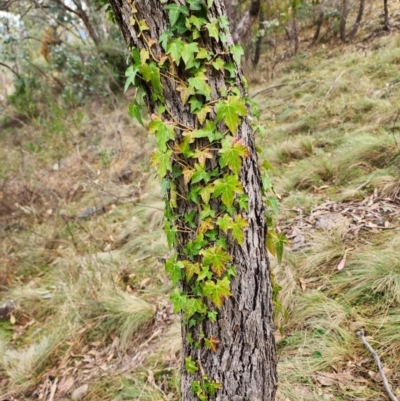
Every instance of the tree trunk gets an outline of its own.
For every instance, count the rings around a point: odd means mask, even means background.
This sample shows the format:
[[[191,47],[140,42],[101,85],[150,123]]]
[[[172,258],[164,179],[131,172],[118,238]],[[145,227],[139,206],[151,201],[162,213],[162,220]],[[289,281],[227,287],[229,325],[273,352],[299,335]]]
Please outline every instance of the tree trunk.
[[[266,234],[265,213],[253,131],[244,104],[246,93],[241,69],[237,66],[238,54],[228,30],[219,19],[224,13],[223,0],[203,1],[199,11],[196,2],[187,3],[183,1],[169,3],[167,7],[158,0],[110,0],[117,21],[128,45],[141,51],[137,77],[146,94],[146,101],[152,117],[151,127],[161,125],[164,129],[155,132],[160,149],[158,154],[165,161],[158,169],[167,190],[166,198],[167,236],[175,246],[177,253],[177,262],[171,261],[173,274],[180,282],[180,290],[173,295],[176,310],[182,309],[182,375],[181,382],[182,400],[255,401],[272,401],[275,397],[277,382],[274,329],[268,257],[265,248]],[[177,44],[182,38],[185,46],[190,46],[196,35],[199,50],[213,55],[211,61],[202,63],[200,53],[191,54],[188,49],[181,58],[168,44],[163,49],[159,43],[164,41]],[[221,153],[241,149],[241,165],[235,167],[221,158]],[[207,19],[194,35],[183,28],[190,18],[198,16]],[[214,251],[224,255],[225,261],[222,266],[205,259]],[[228,180],[235,195],[228,199],[219,191]],[[225,113],[220,111],[230,104],[236,104],[238,113]],[[222,224],[221,219],[236,225],[236,233]],[[205,134],[215,122],[218,129],[211,134]],[[224,292],[210,292],[217,285],[224,287]],[[199,276],[204,273],[208,276],[207,280]],[[219,21],[216,31],[211,29]],[[199,170],[203,176],[194,176]]]
[[[258,16],[260,11],[261,5],[261,0],[251,0],[250,5],[248,11],[244,15],[238,24],[237,27],[233,33],[233,39],[235,43],[240,43],[243,39],[247,33]]]
[[[359,10],[357,15],[356,20],[351,31],[350,36],[349,34],[349,39],[352,40],[355,36],[356,35],[362,20],[364,12],[365,4],[365,0],[360,0]]]
[[[389,18],[388,0],[384,0],[384,30],[389,31],[390,31]]]
[[[230,24],[230,28],[232,32],[236,29],[237,17],[238,1],[236,0],[224,0],[225,7],[226,11],[226,16],[228,17]]]
[[[346,26],[348,14],[348,0],[343,0],[342,7],[342,11],[340,27],[340,37],[342,42],[344,43],[347,41],[346,32]]]
[[[318,16],[317,23],[316,31],[315,32],[312,42],[312,44],[314,44],[318,41],[320,33],[321,28],[324,20],[324,12],[325,11],[321,10]]]

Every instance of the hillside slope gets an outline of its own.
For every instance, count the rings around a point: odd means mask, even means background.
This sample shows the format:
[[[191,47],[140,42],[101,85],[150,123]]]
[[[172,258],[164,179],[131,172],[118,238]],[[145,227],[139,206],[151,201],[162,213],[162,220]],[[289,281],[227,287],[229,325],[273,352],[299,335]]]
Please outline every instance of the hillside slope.
[[[0,400],[40,399],[45,400],[69,400],[80,391],[85,400],[178,400],[180,327],[168,301],[171,285],[162,267],[168,251],[162,228],[163,207],[154,170],[148,166],[154,140],[128,117],[124,98],[116,108],[96,105],[66,112],[54,105],[51,120],[8,120],[0,130],[0,241],[0,306],[10,299],[17,305],[9,317],[0,321],[0,389]],[[387,374],[395,392],[400,388],[399,364],[400,268],[400,132],[400,36],[395,33],[358,46],[354,44],[327,49],[322,46],[286,61],[276,79],[266,86],[252,89],[268,134],[258,140],[264,156],[276,167],[271,173],[281,206],[278,224],[290,242],[281,267],[271,258],[285,313],[279,315],[277,335],[280,377],[279,400],[378,400],[387,397],[371,357],[354,333],[362,327],[387,368]]]

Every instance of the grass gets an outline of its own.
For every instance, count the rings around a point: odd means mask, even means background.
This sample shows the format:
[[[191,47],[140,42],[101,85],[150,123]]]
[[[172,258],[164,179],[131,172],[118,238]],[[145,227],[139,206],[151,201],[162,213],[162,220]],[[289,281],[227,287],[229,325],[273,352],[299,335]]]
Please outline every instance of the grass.
[[[0,322],[0,380],[6,391],[43,394],[54,378],[71,377],[75,381],[69,392],[85,383],[90,384],[85,400],[143,400],[178,399],[179,378],[180,322],[172,315],[169,302],[170,282],[164,272],[163,261],[169,253],[163,231],[163,204],[159,196],[159,184],[148,162],[155,142],[129,118],[124,98],[117,107],[95,105],[64,111],[53,105],[51,116],[2,130],[0,136],[0,229],[0,304],[7,299],[16,300],[18,307],[13,313],[13,321]],[[400,36],[394,32],[364,45],[363,51],[354,43],[330,49],[318,47],[280,64],[274,81],[252,89],[254,94],[268,86],[286,85],[255,95],[268,134],[257,140],[263,155],[276,167],[272,173],[276,192],[282,200],[278,225],[283,228],[289,218],[301,216],[305,223],[310,209],[329,200],[340,202],[359,202],[374,196],[393,200],[400,192],[398,110],[400,94],[398,67]],[[398,317],[400,313],[399,223],[393,215],[391,230],[362,232],[356,237],[349,237],[341,224],[328,229],[314,227],[305,232],[306,248],[286,252],[281,266],[271,257],[275,278],[281,286],[280,301],[288,313],[277,320],[282,333],[277,339],[280,379],[278,401],[381,399],[385,397],[381,384],[372,380],[368,372],[376,372],[372,359],[356,337],[355,331],[362,327],[386,366],[395,372],[400,368],[397,356],[400,349]],[[389,378],[395,392],[400,388],[400,379],[395,373]],[[77,216],[95,206],[100,211],[85,219]],[[344,270],[338,271],[337,266],[350,247]],[[262,68],[257,73],[259,83],[264,81]]]

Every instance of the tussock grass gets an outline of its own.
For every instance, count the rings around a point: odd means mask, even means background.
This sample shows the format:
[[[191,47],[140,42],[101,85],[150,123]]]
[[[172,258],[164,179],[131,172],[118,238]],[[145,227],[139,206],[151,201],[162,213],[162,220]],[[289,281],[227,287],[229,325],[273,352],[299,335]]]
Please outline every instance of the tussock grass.
[[[22,349],[8,349],[3,353],[0,361],[2,368],[8,377],[12,385],[22,389],[26,389],[31,386],[37,383],[40,378],[40,376],[51,362],[51,357],[60,340],[59,336],[44,336],[41,340],[30,345]]]

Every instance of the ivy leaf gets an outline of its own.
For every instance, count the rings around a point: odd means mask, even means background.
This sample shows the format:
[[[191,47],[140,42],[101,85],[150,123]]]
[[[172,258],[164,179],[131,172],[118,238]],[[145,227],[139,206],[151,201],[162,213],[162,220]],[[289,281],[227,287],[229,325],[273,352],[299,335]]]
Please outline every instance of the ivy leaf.
[[[213,322],[216,322],[217,320],[217,315],[218,315],[217,311],[213,310],[215,311],[209,311],[207,314],[208,319]]]
[[[165,176],[167,172],[168,171],[172,171],[172,166],[170,158],[171,158],[172,152],[171,150],[166,150],[168,151],[163,152],[159,149],[158,149],[152,154],[151,159],[151,165],[154,166],[158,166],[158,176],[161,178]]]
[[[206,119],[208,112],[209,114],[212,110],[210,106],[204,105],[201,109],[195,112],[195,113],[197,116],[198,120],[200,124],[203,124]]]
[[[232,228],[233,220],[233,219],[229,214],[225,213],[223,216],[218,218],[216,223],[220,228],[222,230],[226,233],[228,232],[228,230]]]
[[[204,314],[206,310],[205,306],[201,300],[200,299],[192,298],[188,298],[185,307],[184,311],[185,315],[185,319],[188,320],[196,313],[198,312]]]
[[[200,268],[199,263],[193,263],[187,260],[183,261],[183,263],[185,270],[186,276],[186,280],[187,282],[192,278],[194,274],[199,274],[200,272]]]
[[[210,265],[213,272],[217,274],[218,278],[222,276],[226,269],[226,264],[232,259],[230,255],[220,247],[216,246],[217,247],[213,247],[201,250],[199,254],[203,256],[202,265]]]
[[[167,220],[166,220],[163,227],[166,234],[168,245],[170,249],[177,244],[177,242],[176,235],[177,231],[176,227]]]
[[[196,93],[205,96],[205,97],[208,102],[211,98],[211,89],[210,85],[207,84],[207,78],[203,71],[197,73],[194,77],[188,79],[189,87],[196,90]]]
[[[216,212],[210,208],[210,205],[205,205],[199,216],[199,219],[200,221],[206,219],[204,218],[210,217],[214,218]]]
[[[182,172],[184,177],[184,182],[187,186],[188,184],[192,178],[195,171],[194,169],[191,169],[187,167],[185,167]]]
[[[204,149],[195,149],[197,150],[193,153],[192,158],[197,158],[201,167],[204,167],[207,159],[213,159],[214,157],[210,150],[206,148]]]
[[[141,115],[141,110],[144,108],[136,101],[134,101],[134,104],[129,104],[128,108],[130,116],[136,118],[139,123],[143,126],[144,126],[144,124]]]
[[[240,210],[248,211],[248,196],[244,194],[240,196],[239,196],[237,200],[237,202],[239,206]]]
[[[235,194],[240,194],[244,193],[243,188],[237,177],[238,176],[230,175],[226,174],[222,179],[219,179],[214,182],[214,186],[213,199],[220,195],[222,201],[228,209],[232,206]]]
[[[184,104],[186,104],[190,96],[195,94],[195,93],[194,89],[187,86],[182,82],[177,86],[176,90],[180,92],[180,96],[183,103]]]
[[[184,310],[186,302],[187,302],[187,296],[181,293],[180,293],[178,289],[177,289],[171,294],[170,298],[173,304],[173,309],[174,313],[178,313],[183,310]]]
[[[124,93],[126,92],[130,85],[136,86],[135,85],[135,80],[136,76],[139,71],[139,67],[137,66],[130,66],[125,72],[125,76],[127,77],[124,88]]]
[[[216,118],[217,122],[221,121],[223,118],[225,123],[233,134],[236,134],[236,131],[239,124],[239,116],[243,117],[247,115],[247,110],[245,105],[241,99],[237,96],[229,96],[226,101],[221,101],[217,103],[217,114]]]
[[[232,225],[232,234],[235,239],[238,243],[240,245],[242,245],[244,240],[244,231],[243,229],[248,226],[248,222],[242,217],[238,215]]]
[[[185,368],[187,372],[192,374],[198,371],[199,370],[197,366],[196,365],[195,361],[192,360],[191,356],[185,358]]]
[[[195,171],[191,180],[191,183],[194,184],[199,182],[203,180],[206,184],[210,179],[210,173],[207,172],[204,167],[197,163],[195,163],[195,165],[196,171]]]
[[[167,149],[167,142],[174,139],[173,125],[165,123],[160,117],[156,117],[154,120],[149,123],[149,133],[155,134],[158,147],[164,153]]]
[[[193,63],[195,58],[194,55],[199,51],[198,46],[199,45],[195,42],[187,43],[183,42],[183,46],[181,54],[187,70],[188,69],[195,65]]]
[[[207,0],[207,8],[210,9],[211,8],[213,4],[213,0]]]
[[[214,190],[213,186],[209,185],[204,187],[199,191],[199,194],[201,197],[204,203],[207,205],[209,204],[210,197]]]
[[[196,54],[196,59],[205,59],[209,60],[211,57],[211,55],[206,48],[202,47],[199,51],[197,55]]]
[[[159,38],[159,42],[165,51],[167,50],[167,46],[170,40],[173,36],[173,34],[170,29],[162,33]]]
[[[237,141],[235,141],[231,140],[222,140],[222,147],[218,152],[222,155],[219,162],[220,166],[223,167],[228,166],[233,173],[237,175],[239,174],[242,164],[242,158],[246,158],[249,156],[249,152],[248,148]]]
[[[206,125],[204,128],[194,131],[193,136],[195,138],[203,138],[207,137],[208,138],[211,143],[215,140],[221,139],[223,137],[221,133],[220,132],[216,130],[216,124],[213,122],[208,120],[206,121]]]
[[[230,30],[229,29],[229,22],[228,18],[224,15],[222,15],[217,19],[219,19],[220,27],[226,31]]]
[[[216,338],[212,336],[210,336],[210,338],[204,338],[205,346],[210,349],[214,352],[218,351],[217,350],[217,347],[220,341]]]
[[[174,285],[177,285],[179,281],[182,277],[182,270],[184,267],[183,263],[180,261],[176,261],[172,259],[167,259],[165,268],[166,270],[170,275],[172,281]]]
[[[279,266],[281,264],[283,255],[284,247],[284,245],[288,243],[286,236],[282,232],[277,236],[277,240],[275,242],[276,254]]]
[[[270,162],[268,160],[264,160],[263,164],[262,165],[265,170],[274,170],[274,168]]]
[[[197,11],[202,9],[203,2],[202,1],[202,0],[187,0],[186,2],[190,5],[190,7],[189,5],[190,10]]]
[[[279,204],[279,202],[277,198],[270,196],[272,197],[268,197],[267,201],[267,205],[272,209],[274,215],[277,216],[279,212],[278,206]]]
[[[210,37],[212,37],[218,41],[219,37],[219,26],[218,21],[217,19],[213,19],[212,21],[206,24],[206,27],[208,31]]]
[[[202,269],[200,273],[197,278],[197,281],[203,281],[206,277],[209,281],[212,278],[213,274],[209,269],[209,266],[202,266]]]
[[[229,278],[225,277],[221,280],[217,280],[217,282],[210,280],[206,282],[203,288],[203,292],[204,296],[211,300],[218,308],[221,308],[223,302],[227,297],[232,295],[230,291],[230,283]]]
[[[157,98],[161,99],[162,97],[162,87],[160,77],[160,71],[158,66],[153,62],[149,63],[151,64],[143,64],[141,67],[140,71],[143,77],[146,82],[151,82],[152,86]]]
[[[143,19],[139,21],[139,27],[140,31],[150,30],[148,29],[150,29],[147,23],[144,19]]]
[[[191,113],[195,113],[198,110],[203,106],[203,102],[200,101],[197,97],[193,96],[192,96],[189,101]]]
[[[166,54],[170,54],[173,61],[178,65],[182,57],[182,51],[184,47],[184,42],[179,38],[175,38],[167,44],[167,50]]]
[[[240,62],[241,58],[244,54],[244,53],[243,49],[241,45],[234,45],[230,47],[230,51],[237,65],[240,66]]]
[[[214,228],[214,224],[212,219],[210,218],[208,218],[204,220],[200,223],[198,230],[199,233],[205,233],[210,230],[211,230]]]
[[[171,27],[175,25],[179,18],[181,14],[182,14],[186,16],[188,15],[188,11],[187,7],[184,6],[180,6],[176,4],[170,4],[165,7],[168,11],[169,19]]]
[[[213,66],[216,70],[220,70],[222,72],[224,71],[224,67],[225,63],[219,56],[212,64]]]

